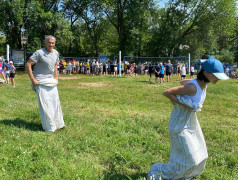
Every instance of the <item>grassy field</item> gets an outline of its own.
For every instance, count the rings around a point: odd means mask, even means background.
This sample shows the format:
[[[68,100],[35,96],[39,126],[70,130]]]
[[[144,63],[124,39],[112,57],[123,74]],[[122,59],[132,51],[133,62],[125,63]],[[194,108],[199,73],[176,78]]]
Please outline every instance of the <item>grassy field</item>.
[[[170,144],[168,130],[168,122],[173,106],[161,93],[167,89],[179,85],[176,81],[159,85],[148,83],[148,76],[114,78],[110,76],[99,77],[82,75],[60,75],[58,88],[65,121],[67,127],[54,133],[47,133],[42,130],[36,94],[31,90],[29,77],[24,72],[17,72],[16,77],[16,88],[3,84],[0,88],[1,92],[0,97],[0,180],[33,179],[54,179],[109,180],[144,180],[152,164],[156,162],[169,162]],[[215,85],[208,85],[207,96],[202,111],[197,114],[206,140],[209,156],[204,173],[197,179],[232,180],[238,179],[238,80],[230,80],[219,82]]]

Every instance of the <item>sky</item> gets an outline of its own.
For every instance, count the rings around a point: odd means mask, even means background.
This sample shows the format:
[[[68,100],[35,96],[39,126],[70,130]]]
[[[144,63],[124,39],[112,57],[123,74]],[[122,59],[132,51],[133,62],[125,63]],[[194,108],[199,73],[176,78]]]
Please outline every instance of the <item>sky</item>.
[[[157,2],[160,8],[164,8],[165,7],[165,3],[169,2],[167,1],[169,0],[155,0],[156,4]]]
[[[170,0],[155,0],[155,1],[159,6],[160,8],[164,8],[166,3]],[[238,15],[238,0],[236,1],[237,13]]]

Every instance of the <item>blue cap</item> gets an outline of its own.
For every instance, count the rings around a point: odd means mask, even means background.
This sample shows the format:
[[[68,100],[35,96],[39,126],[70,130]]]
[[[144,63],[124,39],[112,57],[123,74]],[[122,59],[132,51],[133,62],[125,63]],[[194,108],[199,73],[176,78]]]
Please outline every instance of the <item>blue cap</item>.
[[[201,66],[202,66],[202,69],[206,71],[214,74],[217,78],[221,80],[226,80],[230,78],[224,73],[224,69],[222,63],[218,60],[214,58],[210,58],[208,59],[204,62],[203,62]]]

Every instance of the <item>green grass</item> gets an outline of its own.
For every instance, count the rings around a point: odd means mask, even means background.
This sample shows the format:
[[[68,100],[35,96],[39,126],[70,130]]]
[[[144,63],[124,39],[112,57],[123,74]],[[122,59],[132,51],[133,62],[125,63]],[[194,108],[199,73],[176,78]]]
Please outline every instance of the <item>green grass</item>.
[[[1,92],[0,99],[0,179],[8,180],[23,179],[54,179],[111,180],[132,179],[143,180],[146,176],[151,165],[156,162],[168,163],[169,159],[170,144],[168,130],[168,122],[173,106],[161,93],[167,89],[179,85],[176,81],[160,85],[148,83],[148,76],[114,78],[110,76],[94,77],[96,76],[76,75],[71,76],[63,75],[59,76],[70,79],[60,79],[58,87],[66,128],[52,133],[43,132],[42,130],[36,94],[31,90],[29,77],[24,72],[18,72],[15,77],[16,83],[16,88],[3,84],[0,88]],[[209,85],[207,91],[207,98],[201,111],[198,116],[206,141],[209,155],[204,173],[198,179],[238,180],[238,111],[238,80],[222,81],[215,85]]]

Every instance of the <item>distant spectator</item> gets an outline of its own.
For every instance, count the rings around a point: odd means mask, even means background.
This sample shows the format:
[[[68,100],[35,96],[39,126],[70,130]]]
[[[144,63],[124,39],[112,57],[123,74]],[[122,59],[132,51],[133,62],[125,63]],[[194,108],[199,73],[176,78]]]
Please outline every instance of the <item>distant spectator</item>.
[[[96,75],[96,64],[95,59],[93,59],[92,66],[92,74],[95,75]]]
[[[229,75],[229,69],[228,65],[225,69],[225,72],[228,77]]]
[[[194,67],[195,66],[191,65],[190,72],[190,77],[193,78],[194,78]]]
[[[139,68],[135,63],[133,64],[134,68],[134,72],[135,78],[139,72]]]
[[[86,64],[87,68],[87,74],[90,74],[90,60],[88,59]]]
[[[123,66],[122,62],[120,67],[119,65],[121,64],[118,63],[117,69],[118,71],[118,75],[120,70],[121,70],[121,75],[123,75]]]
[[[163,63],[160,63],[160,68],[159,81],[161,84],[162,80],[164,84],[164,68],[165,70]]]
[[[63,65],[64,67],[63,72],[65,75],[67,71],[66,70],[67,63],[66,60],[63,60]]]
[[[165,67],[167,79],[167,82],[170,82],[171,80],[171,74],[173,71],[173,67],[170,60],[168,60],[168,62]]]
[[[233,70],[232,73],[232,79],[237,77],[235,70]]]
[[[11,61],[9,62],[10,66],[10,76],[9,76],[12,83],[13,88],[15,88],[15,80],[14,79],[15,75],[15,71],[16,69],[13,64],[13,61]]]
[[[160,71],[160,67],[158,63],[155,67],[155,83],[158,83],[159,81],[159,79],[160,75],[159,77]]]
[[[100,64],[99,66],[99,62],[100,61],[96,60],[96,75],[99,75],[99,68]]]
[[[146,62],[144,65],[145,66],[144,71],[145,75],[149,74],[148,73],[148,66]]]
[[[182,80],[186,78],[186,68],[184,63],[181,68],[181,78]]]
[[[72,63],[72,74],[76,74],[76,62],[73,58]]]
[[[134,67],[131,63],[130,68],[130,74],[133,74],[134,72]]]
[[[118,75],[117,74],[117,61],[115,61],[114,64],[114,76]]]
[[[5,62],[4,69],[6,81],[7,84],[9,84],[10,72],[10,65],[8,61],[6,60]]]
[[[74,73],[79,74],[80,66],[79,61],[78,59],[75,63],[76,68],[76,72]]]
[[[152,64],[149,64],[148,70],[150,78],[149,79],[149,83],[151,83],[151,80],[153,72],[153,68]]]
[[[177,81],[180,81],[181,79],[181,68],[179,62],[177,65]]]
[[[62,74],[63,74],[64,70],[64,68],[63,61],[61,59],[59,62],[59,73]]]
[[[123,61],[121,64],[121,74],[124,75],[124,71],[125,65]]]
[[[1,56],[0,59],[0,73],[2,76],[4,80],[5,82],[6,80],[4,73],[2,61],[3,60]]]
[[[67,65],[68,68],[67,71],[69,75],[72,75],[72,72],[73,66],[70,60]]]
[[[109,66],[110,64],[110,74],[113,74],[114,72],[114,65],[112,61],[111,60]]]
[[[100,70],[99,71],[101,76],[103,73],[103,63],[101,62],[99,64],[99,68]]]
[[[126,66],[126,72],[129,76],[131,73],[130,68],[130,64],[128,63]]]
[[[81,74],[84,74],[84,62],[82,61],[81,60],[80,67]]]

